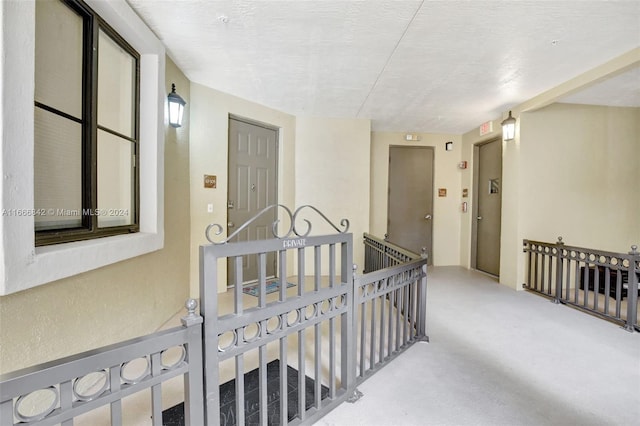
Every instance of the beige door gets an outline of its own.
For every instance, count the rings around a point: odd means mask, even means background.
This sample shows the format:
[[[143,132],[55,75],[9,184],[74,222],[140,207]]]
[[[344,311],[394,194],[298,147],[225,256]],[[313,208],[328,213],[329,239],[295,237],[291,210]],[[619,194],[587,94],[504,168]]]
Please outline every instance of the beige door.
[[[476,227],[476,236],[475,265],[476,269],[498,276],[500,271],[500,244],[501,222],[502,170],[502,143],[499,138],[488,143],[476,147],[477,169],[475,187],[475,194],[477,194]]]
[[[403,247],[416,253],[420,253],[422,248],[426,248],[429,255],[429,264],[432,263],[433,186],[433,173],[434,151],[433,147],[421,147],[391,146],[389,153],[388,214],[387,238],[389,242]]]
[[[277,203],[277,146],[278,134],[277,130],[265,127],[235,118],[229,118],[229,155],[228,198],[228,231],[229,235],[252,218],[267,206]],[[246,241],[273,238],[272,226],[276,218],[276,209],[261,217],[242,231],[234,241]],[[257,255],[243,257],[243,282],[247,282],[257,280]],[[275,253],[269,253],[267,259],[267,277],[275,276]],[[234,267],[228,263],[228,285],[234,285],[236,281]]]

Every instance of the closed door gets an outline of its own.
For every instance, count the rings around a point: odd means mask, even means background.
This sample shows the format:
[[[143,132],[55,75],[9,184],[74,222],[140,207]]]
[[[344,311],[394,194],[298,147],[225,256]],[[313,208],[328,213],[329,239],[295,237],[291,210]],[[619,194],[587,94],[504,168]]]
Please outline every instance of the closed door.
[[[389,154],[388,209],[388,218],[387,237],[388,241],[419,254],[422,248],[426,248],[429,258],[429,264],[432,264],[433,188],[433,173],[434,151],[433,147],[419,147],[391,146]]]
[[[229,125],[228,227],[229,235],[268,206],[277,203],[277,130],[250,123],[234,118],[229,118]],[[247,241],[273,238],[272,227],[276,217],[276,210],[274,209],[253,222],[238,235],[234,241]],[[243,256],[242,282],[257,281],[257,255]],[[275,253],[269,253],[267,257],[267,277],[275,276]],[[228,262],[228,285],[237,284],[235,266]]]
[[[477,196],[476,227],[476,269],[498,276],[500,271],[500,243],[501,223],[502,165],[502,141],[498,139],[476,147],[477,168],[475,192]]]

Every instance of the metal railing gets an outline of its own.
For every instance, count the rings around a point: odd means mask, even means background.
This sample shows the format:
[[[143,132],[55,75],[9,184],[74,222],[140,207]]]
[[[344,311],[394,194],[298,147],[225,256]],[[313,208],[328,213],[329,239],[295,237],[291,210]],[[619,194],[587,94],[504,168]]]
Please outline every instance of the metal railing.
[[[151,412],[146,416],[152,418],[153,425],[162,425],[162,384],[175,377],[184,376],[185,417],[188,425],[203,425],[202,362],[202,318],[195,314],[196,304],[194,299],[187,302],[189,314],[182,319],[183,326],[145,336],[0,376],[0,425],[73,425],[75,418],[106,405],[110,406],[110,421],[112,425],[122,425],[123,409],[122,402],[124,398],[151,389]]]
[[[567,246],[560,236],[556,243],[551,243],[527,240],[523,241],[526,258],[526,282],[522,285],[528,289],[551,298],[557,303],[567,304],[611,321],[621,324],[628,331],[640,330],[638,319],[638,299],[640,275],[640,255],[635,244],[628,253],[617,253],[579,247]]]
[[[310,424],[344,401],[355,401],[361,395],[355,387],[417,341],[425,340],[426,278],[426,259],[419,258],[358,277],[352,262],[353,238],[347,231],[349,222],[342,220],[343,230],[328,222],[339,232],[333,235],[310,236],[311,222],[307,220],[304,234],[295,230],[299,212],[310,207],[328,221],[326,217],[310,206],[304,206],[292,213],[283,206],[292,224],[283,237],[251,242],[230,242],[241,229],[223,241],[200,247],[201,282],[200,289],[205,335],[205,387],[207,424],[274,423],[284,425]],[[223,259],[235,267],[233,289],[224,294],[218,293],[218,265],[224,265]],[[247,259],[256,259],[258,274],[254,296],[247,296],[243,289],[243,276]],[[222,411],[220,405],[220,383],[234,382],[233,396],[234,404]],[[273,284],[266,274],[268,257],[278,259],[277,290],[270,294],[266,290]],[[247,383],[242,379],[253,372],[258,376],[257,397],[249,401],[245,396]],[[269,384],[269,363],[278,359],[277,384]],[[287,370],[294,366],[298,374],[289,378]],[[287,276],[288,266],[292,261],[295,271]],[[221,230],[216,224],[209,229]]]
[[[422,254],[415,253],[396,245],[367,233],[363,234],[365,249],[365,259],[364,272],[366,273],[392,266],[405,263],[426,257],[426,249],[424,249]]]
[[[221,230],[216,224],[207,228],[207,238],[214,243],[200,247],[200,316],[195,314],[196,304],[192,299],[187,304],[189,314],[182,319],[183,326],[0,376],[0,424],[56,425],[71,426],[77,418],[104,407],[110,408],[109,418],[112,425],[123,424],[123,397],[150,391],[150,413],[144,414],[155,425],[162,425],[162,386],[169,379],[184,376],[185,425],[276,424],[310,424],[344,401],[354,402],[362,395],[355,387],[419,340],[426,340],[426,257],[398,263],[397,250],[392,246],[382,248],[394,265],[359,276],[353,263],[353,237],[347,232],[348,220],[341,221],[342,230],[329,222],[338,232],[332,235],[310,236],[311,222],[305,219],[306,232],[298,232],[295,224],[300,210],[308,208],[325,217],[312,206],[304,206],[293,213],[284,207],[291,221],[290,229],[281,238],[276,235],[271,240],[228,242],[235,234],[220,242],[213,242],[209,232]],[[223,257],[234,267],[234,288],[218,293],[218,268]],[[253,289],[243,286],[247,259],[255,259],[258,277]],[[266,276],[268,254],[274,252],[277,260],[277,278]],[[246,223],[235,232],[244,232]]]
[[[426,332],[426,276],[426,257],[402,264],[382,269],[359,276],[354,277],[356,297],[356,334],[358,341],[358,383],[366,379],[417,341],[429,341]]]

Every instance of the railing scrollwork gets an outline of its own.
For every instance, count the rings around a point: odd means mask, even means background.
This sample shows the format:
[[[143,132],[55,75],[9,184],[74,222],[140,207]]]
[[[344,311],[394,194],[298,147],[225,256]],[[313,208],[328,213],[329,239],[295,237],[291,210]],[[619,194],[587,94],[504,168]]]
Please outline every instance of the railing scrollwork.
[[[298,217],[301,211],[306,209],[310,209],[314,211],[319,215],[334,229],[339,233],[347,233],[350,224],[348,220],[344,218],[340,221],[340,228],[327,218],[320,210],[313,206],[309,205],[304,205],[298,208],[293,212],[287,207],[281,204],[274,204],[264,208],[254,216],[242,225],[226,238],[220,241],[215,241],[215,236],[221,235],[224,231],[224,227],[216,223],[211,224],[206,227],[205,236],[210,243],[218,245],[227,243],[237,236],[241,232],[270,211],[280,208],[284,210],[284,216],[289,218],[289,227],[284,235],[278,235],[278,226],[282,220],[276,219],[272,224],[272,233],[274,238],[279,239],[283,239],[288,238],[294,235],[298,237],[307,237],[311,233],[312,227],[312,223],[307,219]],[[300,232],[297,223],[302,221],[306,224],[306,228],[304,232]],[[213,237],[211,234],[213,230]]]

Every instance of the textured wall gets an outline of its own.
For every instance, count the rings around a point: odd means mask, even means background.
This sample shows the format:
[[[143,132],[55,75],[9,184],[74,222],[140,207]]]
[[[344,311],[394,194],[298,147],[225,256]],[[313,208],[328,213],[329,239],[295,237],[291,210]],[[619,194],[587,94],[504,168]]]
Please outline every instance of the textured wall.
[[[461,139],[460,135],[436,134],[419,133],[421,141],[409,142],[404,141],[404,133],[373,132],[371,140],[371,185],[370,232],[379,237],[383,237],[387,228],[389,145],[426,146],[435,146],[434,161],[433,260],[433,265],[460,265],[460,225],[462,217],[469,214],[460,213],[461,193],[461,178],[468,170],[460,170],[457,165],[461,158]],[[445,151],[445,144],[448,140],[453,142],[454,151]],[[447,188],[447,197],[438,197],[438,188]]]
[[[523,238],[554,242],[561,235],[567,244],[626,253],[632,244],[640,244],[640,192],[637,185],[640,180],[640,108],[605,107],[569,104],[555,104],[546,108],[522,115],[521,128],[521,152],[520,193],[528,195],[520,198],[520,233]]]
[[[216,223],[226,227],[227,217],[228,125],[229,114],[250,119],[279,128],[278,179],[278,203],[294,207],[295,180],[294,176],[295,134],[295,117],[290,115],[192,82],[191,87],[191,118],[192,122],[190,139],[191,173],[191,238],[193,243],[191,247],[191,295],[197,298],[199,294],[199,245],[207,243],[204,232],[208,224]],[[217,175],[217,189],[204,188],[203,179],[204,174]],[[221,262],[218,279],[220,292],[226,289],[226,266]],[[207,204],[213,204],[213,212],[208,213]],[[224,235],[218,237],[223,240]]]
[[[296,207],[311,205],[323,212],[338,227],[342,218],[350,220],[349,232],[353,233],[354,249],[354,262],[362,268],[364,264],[364,248],[362,240],[363,233],[369,231],[369,212],[370,196],[369,192],[370,172],[370,121],[366,119],[345,119],[298,117],[296,123]],[[323,219],[314,214],[309,214],[308,218],[313,225],[312,234],[319,235],[336,233],[334,229],[324,223]],[[309,256],[307,260],[308,270],[312,270]],[[324,265],[323,273],[328,273],[328,265]]]
[[[180,310],[188,295],[189,261],[189,217],[190,213],[189,192],[189,104],[187,104],[185,125],[180,130],[165,126],[165,242],[162,250],[0,298],[0,372],[3,373],[155,331],[168,319]],[[166,71],[166,89],[170,92],[171,82],[175,82],[182,97],[189,103],[189,82],[168,57]]]

